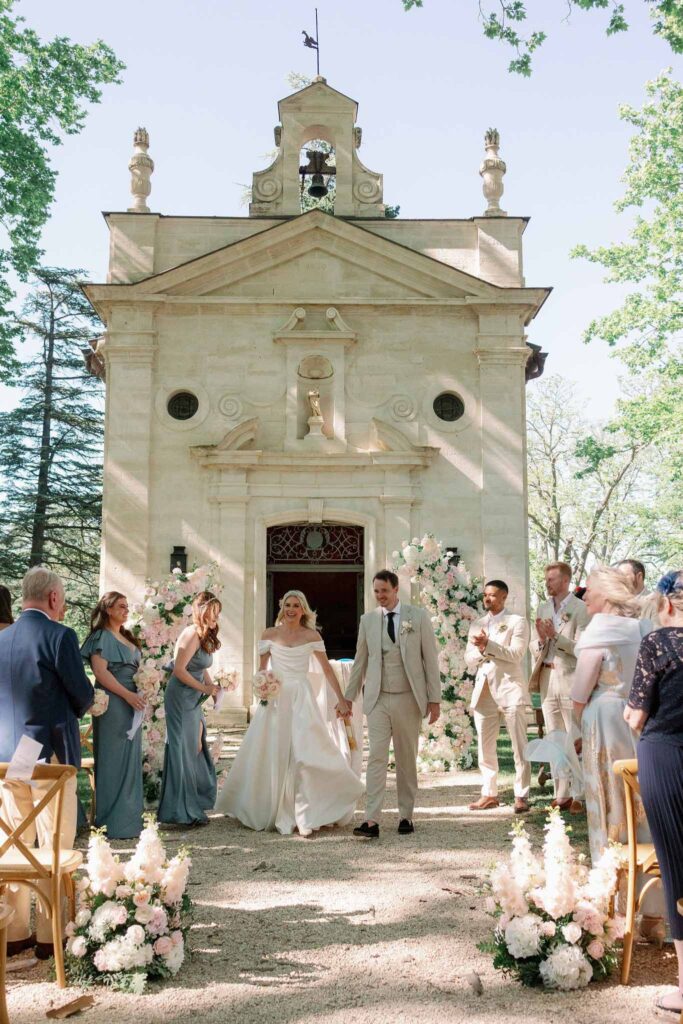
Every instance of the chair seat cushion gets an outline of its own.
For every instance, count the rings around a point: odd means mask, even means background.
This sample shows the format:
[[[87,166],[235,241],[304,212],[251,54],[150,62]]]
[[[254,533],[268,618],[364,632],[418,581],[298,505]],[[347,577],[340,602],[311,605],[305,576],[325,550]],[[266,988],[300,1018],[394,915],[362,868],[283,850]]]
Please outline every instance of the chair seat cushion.
[[[39,877],[36,869],[17,848],[10,848],[0,859],[0,880],[21,877]],[[76,870],[83,862],[83,855],[81,851],[67,849],[60,851],[59,865],[62,872],[69,873]],[[52,864],[52,850],[48,848],[32,849],[31,852],[41,866],[50,869]]]

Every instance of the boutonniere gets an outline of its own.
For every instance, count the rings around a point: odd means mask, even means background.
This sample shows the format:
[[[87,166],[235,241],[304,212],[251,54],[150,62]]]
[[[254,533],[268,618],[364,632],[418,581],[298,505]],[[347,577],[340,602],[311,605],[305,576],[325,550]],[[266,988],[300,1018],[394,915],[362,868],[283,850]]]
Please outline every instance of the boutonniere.
[[[561,621],[564,625],[570,621],[570,617],[568,613],[565,612],[561,617]]]
[[[405,635],[413,631],[413,623],[409,620],[405,620],[401,622],[400,631],[400,635]]]
[[[507,628],[507,624],[501,623],[497,625],[497,633],[501,634],[506,632]]]

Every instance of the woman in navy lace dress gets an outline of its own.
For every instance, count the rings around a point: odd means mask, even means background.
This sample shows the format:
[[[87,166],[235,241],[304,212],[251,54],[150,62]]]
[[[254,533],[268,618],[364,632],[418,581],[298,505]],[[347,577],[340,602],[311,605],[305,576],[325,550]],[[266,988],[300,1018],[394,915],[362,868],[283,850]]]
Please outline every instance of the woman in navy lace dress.
[[[669,924],[678,959],[679,979],[678,989],[659,998],[655,1009],[658,1016],[677,1021],[683,1005],[683,917],[677,913],[677,901],[683,897],[683,571],[673,571],[664,576],[657,586],[659,597],[658,611],[661,627],[642,639],[630,694],[624,717],[631,727],[640,733],[638,760],[640,791],[657,855],[666,899]]]

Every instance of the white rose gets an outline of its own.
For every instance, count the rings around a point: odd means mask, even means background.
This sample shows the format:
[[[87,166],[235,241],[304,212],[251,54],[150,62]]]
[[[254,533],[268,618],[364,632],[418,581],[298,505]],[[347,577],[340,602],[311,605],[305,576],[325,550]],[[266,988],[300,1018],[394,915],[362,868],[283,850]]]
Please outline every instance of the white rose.
[[[83,957],[87,951],[87,944],[85,938],[82,936],[77,936],[73,941],[71,945],[71,953],[78,958]]]
[[[562,933],[567,942],[573,944],[580,940],[582,933],[581,927],[575,922],[571,922],[562,928]]]
[[[82,908],[84,909],[79,910],[75,918],[75,923],[76,927],[81,928],[85,926],[89,921],[91,917],[91,912],[86,908]]]

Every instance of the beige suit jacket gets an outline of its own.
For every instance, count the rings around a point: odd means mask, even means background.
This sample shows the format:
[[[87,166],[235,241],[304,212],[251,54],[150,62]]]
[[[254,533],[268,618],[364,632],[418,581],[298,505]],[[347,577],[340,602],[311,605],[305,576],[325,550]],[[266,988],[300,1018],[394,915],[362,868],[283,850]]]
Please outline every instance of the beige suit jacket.
[[[586,604],[571,594],[564,610],[566,621],[562,622],[561,627],[556,638],[551,641],[541,642],[534,626],[530,648],[536,671],[539,662],[552,662],[552,667],[548,679],[547,688],[543,685],[542,699],[548,697],[559,698],[569,701],[573,678],[576,667],[575,644],[590,619]],[[552,598],[540,604],[536,617],[543,619],[552,619],[554,607]]]
[[[475,710],[487,683],[494,701],[502,708],[512,707],[529,703],[528,687],[523,662],[529,642],[529,627],[525,618],[514,613],[508,613],[494,623],[491,631],[488,625],[488,615],[476,620],[470,627],[465,657],[468,670],[476,676],[470,707]],[[483,654],[472,642],[472,638],[483,630],[489,631],[489,641]]]
[[[403,663],[413,694],[423,716],[427,713],[427,704],[441,702],[441,684],[437,645],[428,612],[423,608],[413,606],[402,601],[398,641]],[[383,618],[382,608],[378,608],[361,616],[357,648],[345,695],[348,700],[355,701],[364,685],[363,708],[366,716],[372,711],[379,697],[381,687],[382,665],[382,640]]]

